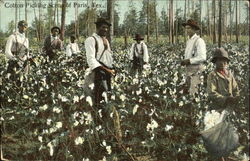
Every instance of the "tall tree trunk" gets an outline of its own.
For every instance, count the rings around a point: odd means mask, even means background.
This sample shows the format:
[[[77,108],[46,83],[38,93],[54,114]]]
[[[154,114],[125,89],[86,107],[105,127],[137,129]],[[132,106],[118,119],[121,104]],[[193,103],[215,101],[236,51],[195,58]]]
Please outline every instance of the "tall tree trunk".
[[[53,21],[53,25],[51,26],[55,26],[56,24],[56,16],[57,18],[56,14],[57,10],[58,9],[54,8]],[[57,3],[56,1],[55,3]],[[54,0],[52,0],[52,1],[53,1]]]
[[[235,1],[236,13],[236,25],[235,23],[236,27],[236,43],[240,42],[239,41],[239,37],[238,24],[238,0]]]
[[[190,0],[186,0],[188,1],[187,10],[188,8],[188,16],[190,16]]]
[[[74,25],[75,29],[75,36],[78,40],[79,38],[79,32],[78,34],[79,29],[78,26],[79,28],[78,23],[78,6],[76,6],[75,9],[75,27]],[[76,3],[78,3],[78,0],[77,1]]]
[[[150,12],[149,7],[149,1],[147,1],[147,42],[149,42],[150,33],[149,30],[150,30],[149,25],[150,25],[149,16]]]
[[[202,0],[200,0],[200,36],[202,36]]]
[[[18,16],[17,11],[17,7],[15,7],[15,32],[17,28],[17,20],[18,22],[17,18]],[[16,0],[16,4],[17,4],[17,0]]]
[[[232,19],[233,15],[232,17],[233,12],[232,11],[232,0],[230,0],[229,5],[230,6],[229,9],[230,10],[229,14],[229,18],[230,24],[229,22],[230,26],[229,29],[230,27],[229,35],[230,33],[230,41],[232,41]]]
[[[178,43],[179,42],[178,37],[179,36],[178,33],[178,26],[179,22],[178,21],[178,17],[174,20],[176,21],[175,26],[174,30],[175,28],[175,34],[176,42]],[[176,7],[175,12],[176,12],[178,8],[178,2],[176,2],[176,4],[175,9]]]
[[[42,32],[41,25],[41,7],[39,7],[38,12],[38,19],[39,17],[38,21],[39,25],[38,27],[39,33],[38,31],[39,35],[39,41],[41,41],[41,30]],[[41,3],[41,0],[39,0],[39,3]]]
[[[222,0],[220,0],[219,3],[219,18],[218,33],[219,34],[218,41],[218,46],[221,47],[221,43],[222,31]]]
[[[207,22],[207,33],[210,39],[211,39],[212,35],[211,34],[211,30],[210,17],[210,12],[209,1],[207,1],[207,19],[208,17]]]
[[[35,21],[36,27],[36,31],[37,41],[40,42],[39,35],[38,21],[37,15],[36,14],[36,10],[34,6],[33,10],[34,8],[33,12],[34,10]],[[34,2],[34,1],[33,0],[33,2]]]
[[[56,15],[57,21],[56,26],[59,26],[59,9],[58,5],[59,7],[58,3],[59,5],[59,0],[57,0],[56,5],[57,3],[56,12],[57,17]]]
[[[186,10],[187,6],[187,0],[185,0],[184,14],[184,19],[185,23],[187,20],[186,19],[187,15],[186,11],[187,13],[187,8]],[[186,39],[186,30],[184,30],[184,39],[186,42],[187,37]]]
[[[241,9],[242,9],[241,5],[241,1],[238,1],[238,36],[239,34],[238,39],[240,39],[241,35],[241,26],[240,28],[241,24]]]
[[[25,0],[25,21],[27,22],[28,21],[27,14],[27,0]]]
[[[61,40],[64,40],[65,28],[65,24],[66,12],[67,0],[62,0],[62,6],[61,21],[61,32],[60,36]]]
[[[155,30],[156,38],[156,42],[158,42],[158,24],[157,11],[157,7],[156,0],[154,2],[155,9],[154,7],[155,19]]]
[[[227,30],[228,22],[227,23],[228,20],[227,9],[224,9],[224,17],[223,15],[224,19],[224,24],[223,22],[224,26],[224,38],[225,42],[228,42]]]
[[[111,24],[110,31],[109,29],[108,39],[111,44],[112,39],[113,41],[114,31],[114,0],[107,0],[107,8],[108,18]]]
[[[250,32],[250,27],[248,26],[250,26],[249,22],[250,18],[250,3],[248,0],[248,2],[247,6],[248,4],[247,9],[247,21],[248,31],[249,45],[250,46],[250,36],[249,38]],[[250,52],[250,48],[249,49],[249,54]]]
[[[171,44],[174,43],[174,33],[173,18],[173,0],[170,0],[169,7],[169,41]]]
[[[213,24],[214,22],[213,27],[213,44],[217,43],[216,42],[216,8],[215,1],[217,0],[213,0]]]
[[[126,28],[125,28],[124,41],[125,46],[123,47],[127,48],[128,44],[127,38],[128,36]]]

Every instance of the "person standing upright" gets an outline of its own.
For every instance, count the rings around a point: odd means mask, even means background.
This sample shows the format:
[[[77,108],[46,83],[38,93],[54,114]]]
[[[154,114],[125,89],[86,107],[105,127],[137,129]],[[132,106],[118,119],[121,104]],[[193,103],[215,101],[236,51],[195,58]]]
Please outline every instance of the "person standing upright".
[[[186,67],[186,83],[189,95],[194,95],[198,90],[198,84],[202,82],[201,81],[200,77],[205,68],[204,63],[206,60],[206,45],[204,41],[201,37],[197,35],[197,33],[200,29],[200,28],[195,20],[189,19],[188,21],[182,24],[185,28],[189,37],[188,42],[187,40],[184,58],[185,59],[181,61],[181,65]]]
[[[5,54],[9,61],[8,62],[7,72],[11,74],[11,78],[16,79],[15,73],[22,68],[25,68],[25,61],[28,60],[29,56],[29,41],[27,37],[26,39],[25,32],[27,29],[28,25],[26,21],[23,20],[18,22],[18,31],[13,33],[8,39],[6,45],[5,50]]]
[[[50,61],[55,60],[57,56],[57,52],[62,51],[63,49],[63,43],[61,39],[59,37],[60,32],[60,28],[56,26],[51,28],[51,34],[47,37],[46,37],[44,42],[43,51],[44,51],[46,56],[48,56]]]
[[[139,72],[137,73],[141,73],[143,69],[143,65],[147,64],[149,59],[148,50],[147,46],[143,40],[145,39],[141,36],[142,35],[136,34],[134,39],[136,42],[132,44],[130,51],[129,58],[132,62],[132,67],[131,71],[134,73]]]
[[[113,68],[113,60],[111,48],[106,36],[111,25],[106,19],[102,18],[98,18],[96,22],[95,22],[97,30],[97,32],[92,35],[85,40],[85,45],[87,60],[88,65],[91,71],[94,72],[94,102],[97,107],[101,107],[99,105],[102,99],[103,100],[103,92],[107,92],[111,90],[111,77],[115,75],[115,71]]]
[[[76,54],[80,53],[79,47],[77,43],[74,41],[76,40],[75,36],[71,35],[73,36],[70,36],[70,43],[67,45],[66,50],[66,54],[69,58],[70,57],[73,55],[78,55]]]

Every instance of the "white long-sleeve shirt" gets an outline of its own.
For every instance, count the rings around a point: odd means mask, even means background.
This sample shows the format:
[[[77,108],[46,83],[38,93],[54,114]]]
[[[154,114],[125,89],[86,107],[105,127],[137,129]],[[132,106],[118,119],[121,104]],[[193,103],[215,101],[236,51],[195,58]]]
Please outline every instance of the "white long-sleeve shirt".
[[[187,41],[186,45],[185,54],[185,59],[190,59],[190,63],[193,64],[200,64],[206,60],[206,45],[203,39],[201,38],[196,34],[195,34]]]
[[[136,57],[141,57],[142,53],[143,50],[143,54],[142,58],[143,56],[143,61],[146,63],[148,63],[149,58],[148,49],[146,45],[142,40],[139,44],[137,43],[133,43],[130,50],[129,59],[132,60],[133,60],[134,55],[134,53]],[[134,49],[137,48],[137,50]]]
[[[20,32],[16,32],[14,33],[10,36],[9,37],[6,44],[5,51],[6,57],[11,60],[17,59],[17,57],[23,61],[25,61],[27,58],[28,56],[29,55],[22,52],[19,53],[19,55],[13,55],[12,51],[13,52],[17,52],[21,50],[23,50],[20,48],[23,48],[28,49],[29,47],[29,42],[27,38],[26,39],[24,32],[22,35]],[[17,49],[18,51],[16,51]]]
[[[69,43],[66,48],[66,54],[69,58],[70,57],[74,54],[76,54],[80,53],[79,47],[77,43]]]
[[[108,47],[105,51],[104,53],[103,53],[104,49],[104,46],[103,41],[101,37],[95,33],[92,35],[96,38],[98,45],[98,51],[96,56],[95,41],[95,40],[92,36],[87,38],[85,41],[85,45],[87,60],[88,65],[90,68],[92,70],[100,66],[102,66],[98,61],[102,62],[105,65],[110,68],[114,67],[113,66],[113,64],[112,51],[111,51],[109,43],[108,42]],[[102,54],[102,57],[101,56]]]

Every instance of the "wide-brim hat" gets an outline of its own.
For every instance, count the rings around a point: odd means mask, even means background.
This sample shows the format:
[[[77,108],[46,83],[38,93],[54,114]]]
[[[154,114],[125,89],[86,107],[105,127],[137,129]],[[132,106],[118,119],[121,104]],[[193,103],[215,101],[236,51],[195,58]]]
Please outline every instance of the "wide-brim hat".
[[[214,54],[212,59],[211,62],[215,63],[217,58],[222,58],[228,60],[226,61],[230,61],[228,54],[228,52],[223,48],[217,48],[214,50]]]
[[[196,21],[192,20],[194,19],[188,19],[190,20],[186,20],[188,21],[182,24],[183,27],[184,25],[184,27],[188,25],[195,29],[196,30],[200,30],[200,28]]]
[[[61,33],[61,29],[59,27],[55,26],[51,28],[51,33],[54,29],[58,29],[59,31],[59,35]]]
[[[144,39],[140,34],[136,34],[134,39],[132,40],[144,40]]]
[[[107,19],[103,18],[98,18],[96,22],[94,23],[97,25],[104,24],[108,24],[106,25],[111,26],[111,24]]]
[[[18,26],[26,26],[27,28],[28,24],[25,20],[23,20],[18,22]]]

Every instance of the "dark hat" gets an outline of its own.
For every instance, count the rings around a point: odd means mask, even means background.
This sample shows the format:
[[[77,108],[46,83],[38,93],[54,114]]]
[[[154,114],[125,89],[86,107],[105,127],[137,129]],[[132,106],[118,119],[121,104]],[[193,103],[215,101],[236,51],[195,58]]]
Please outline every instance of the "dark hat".
[[[108,24],[106,25],[111,26],[111,24],[107,19],[103,18],[98,18],[96,22],[94,23],[97,25],[104,24]]]
[[[190,20],[186,20],[188,21],[182,24],[183,27],[184,25],[184,27],[188,25],[195,29],[196,30],[200,30],[200,28],[197,23],[197,22],[191,19],[188,19]]]
[[[140,34],[136,34],[134,39],[132,40],[144,40],[144,39]]]
[[[230,61],[228,54],[228,53],[225,49],[221,47],[222,48],[217,48],[214,50],[214,54],[212,59],[211,62],[215,63],[217,58],[223,58],[229,61]]]
[[[51,28],[51,33],[54,29],[58,29],[59,31],[59,35],[61,31],[59,27],[55,26]]]
[[[25,20],[23,20],[18,22],[18,26],[26,26],[27,28],[28,24]]]

